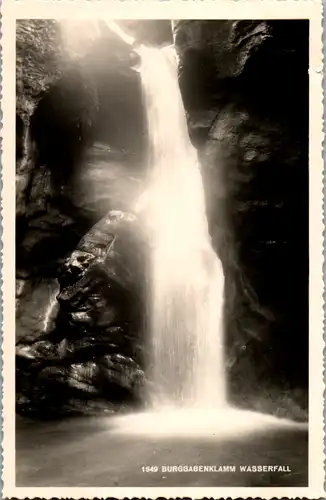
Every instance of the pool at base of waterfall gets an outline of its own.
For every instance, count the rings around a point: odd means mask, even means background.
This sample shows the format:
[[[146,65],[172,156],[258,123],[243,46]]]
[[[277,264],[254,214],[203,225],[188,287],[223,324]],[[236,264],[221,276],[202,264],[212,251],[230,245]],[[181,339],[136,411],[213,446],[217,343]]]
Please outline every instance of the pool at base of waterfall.
[[[176,409],[172,407],[166,407],[158,411],[149,411],[114,417],[110,425],[113,433],[128,435],[139,435],[165,438],[170,437],[205,438],[223,440],[237,439],[263,432],[272,432],[276,430],[287,429],[308,430],[308,424],[295,422],[288,419],[278,418],[271,415],[238,409],[226,405],[218,409],[202,409],[192,408]]]
[[[183,487],[182,496],[193,496],[187,487],[196,487],[308,486],[308,437],[307,426],[248,411],[227,409],[218,411],[167,410],[159,412],[142,412],[128,415],[72,418],[58,421],[38,422],[18,418],[16,424],[16,486],[51,487],[169,487],[169,492],[163,496],[178,496],[171,487]],[[272,467],[272,471],[258,473],[251,470],[244,472],[240,468],[249,465],[262,465]],[[205,466],[214,466],[212,471],[206,471]],[[123,496],[136,495],[134,490]],[[148,496],[143,489],[139,496]],[[280,466],[281,470],[275,470],[275,466]],[[184,466],[180,473],[178,466]]]

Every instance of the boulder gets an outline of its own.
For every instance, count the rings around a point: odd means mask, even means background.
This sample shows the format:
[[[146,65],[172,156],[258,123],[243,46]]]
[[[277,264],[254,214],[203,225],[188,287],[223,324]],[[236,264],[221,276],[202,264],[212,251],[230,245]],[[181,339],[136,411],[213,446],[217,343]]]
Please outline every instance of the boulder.
[[[144,336],[145,296],[145,236],[138,221],[134,215],[113,210],[81,239],[76,249],[64,262],[58,275],[59,288],[55,298],[55,306],[58,310],[51,329],[34,338],[26,335],[17,342],[17,373],[18,411],[25,413],[56,411],[60,413],[74,407],[73,401],[80,401],[94,398],[111,403],[135,403],[142,400],[142,387],[144,380],[142,347]],[[28,303],[27,313],[21,315],[25,321],[32,308]],[[38,303],[37,316],[41,320],[42,311]],[[56,391],[60,391],[60,396],[54,397]]]

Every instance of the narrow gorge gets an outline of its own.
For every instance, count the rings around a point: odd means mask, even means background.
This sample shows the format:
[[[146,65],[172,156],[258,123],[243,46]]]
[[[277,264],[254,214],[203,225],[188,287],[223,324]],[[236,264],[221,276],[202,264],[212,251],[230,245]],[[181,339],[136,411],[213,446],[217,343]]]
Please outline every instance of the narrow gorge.
[[[291,29],[281,21],[121,21],[119,25],[129,38],[125,40],[106,22],[87,23],[82,27],[50,20],[22,20],[17,26],[16,206],[16,377],[17,411],[20,416],[45,419],[77,414],[113,414],[146,408],[155,393],[177,400],[201,401],[200,406],[218,406],[227,398],[236,407],[304,422],[307,418],[308,384],[308,70],[308,22],[297,20]],[[155,274],[154,289],[150,281],[151,272]],[[152,330],[154,345],[147,337]]]

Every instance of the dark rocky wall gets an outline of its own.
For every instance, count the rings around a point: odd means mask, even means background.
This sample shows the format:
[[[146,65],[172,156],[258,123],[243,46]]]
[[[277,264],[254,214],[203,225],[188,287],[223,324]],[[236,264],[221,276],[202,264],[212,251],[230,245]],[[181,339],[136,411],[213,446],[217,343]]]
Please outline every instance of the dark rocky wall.
[[[180,59],[180,84],[188,117],[190,135],[198,150],[205,182],[209,222],[214,243],[223,263],[226,279],[226,358],[232,397],[239,402],[244,398],[252,401],[264,392],[276,400],[274,404],[282,406],[281,396],[295,400],[294,405],[304,407],[307,403],[308,369],[308,124],[308,59],[309,23],[304,21],[179,21],[174,23],[174,36]]]
[[[85,53],[67,53],[60,26],[54,22],[23,21],[17,28],[17,172],[18,176],[16,233],[17,307],[16,335],[17,343],[17,408],[19,412],[37,415],[56,415],[64,412],[97,407],[111,409],[122,404],[135,404],[141,400],[142,362],[140,349],[144,301],[141,297],[141,270],[144,262],[133,241],[141,238],[139,225],[128,211],[133,210],[143,175],[145,130],[139,76],[132,68],[136,56],[103,26],[99,38],[86,45]],[[25,72],[31,67],[32,71],[26,83]],[[127,263],[128,252],[133,259],[132,265]],[[101,219],[100,227],[91,228]],[[135,281],[138,287],[134,292]]]

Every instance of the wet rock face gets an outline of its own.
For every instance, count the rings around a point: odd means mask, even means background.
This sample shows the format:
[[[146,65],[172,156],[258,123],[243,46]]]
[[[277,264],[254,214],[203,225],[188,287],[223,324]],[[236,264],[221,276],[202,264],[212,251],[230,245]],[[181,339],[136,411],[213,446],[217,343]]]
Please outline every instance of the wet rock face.
[[[140,225],[132,214],[140,191],[140,184],[144,171],[144,122],[139,75],[133,68],[137,61],[136,55],[103,26],[86,24],[82,44],[77,40],[78,30],[55,22],[37,21],[21,21],[18,28],[17,43],[17,141],[16,145],[17,175],[16,261],[17,265],[16,301],[17,307],[16,337],[17,345],[17,409],[22,413],[39,415],[64,413],[73,410],[86,410],[86,406],[104,408],[124,404],[135,404],[140,401],[144,376],[141,344],[144,331],[143,288],[145,272],[142,255],[144,248]]]
[[[307,88],[307,79],[308,37],[309,27],[307,21],[227,21],[214,21],[188,20],[174,22],[174,35],[176,47],[180,58],[179,78],[185,106],[189,114],[190,133],[194,141],[206,140],[213,120],[212,111],[218,112],[226,103],[235,100],[252,101],[259,109],[268,111],[275,115],[273,108],[286,107],[295,125],[297,114],[306,113],[306,109],[298,111],[297,103],[302,102],[302,98]]]
[[[117,404],[125,403],[134,404],[141,401],[144,382],[143,359],[145,300],[144,278],[145,270],[144,254],[145,242],[141,229],[134,215],[115,211],[111,212],[85,235],[71,255],[66,259],[58,273],[60,288],[55,295],[56,315],[51,328],[45,331],[43,314],[43,334],[33,339],[25,327],[21,329],[26,333],[17,344],[17,376],[18,410],[23,413],[34,413],[63,412],[78,408],[77,404],[90,398],[102,403],[103,407],[110,406],[109,402]],[[42,316],[42,309],[38,303],[33,307],[37,315]],[[29,313],[34,304],[28,303]]]
[[[116,211],[110,213],[90,230],[82,239],[73,253],[64,263],[59,273],[60,293],[57,298],[64,313],[68,315],[68,322],[80,329],[85,324],[85,331],[90,328],[86,325],[91,325],[99,332],[103,333],[107,325],[114,325],[119,329],[122,324],[132,325],[131,329],[140,329],[144,313],[144,283],[145,267],[144,263],[145,241],[141,228],[134,215]],[[120,342],[128,341],[121,336]]]
[[[308,33],[309,29],[307,21],[177,21],[174,26],[174,34],[180,61],[179,73],[180,85],[188,115],[189,132],[200,158],[204,180],[209,221],[213,241],[224,267],[226,283],[225,310],[227,351],[226,360],[230,375],[231,396],[241,393],[249,396],[275,386],[291,393],[295,388],[301,395],[301,404],[305,406],[308,371]]]
[[[181,84],[184,88],[184,97],[187,107],[202,108],[205,102],[211,105],[217,97],[223,81],[239,77],[253,54],[263,46],[271,35],[271,28],[268,21],[231,21],[227,20],[221,21],[189,20],[185,21],[175,21],[174,26],[174,34],[176,47],[181,60],[180,71],[180,78]]]
[[[17,253],[18,267],[29,275],[39,274],[38,265],[44,266],[45,259],[39,257],[48,251],[52,256],[54,245],[58,251],[52,259],[53,266],[60,265],[62,258],[73,248],[88,229],[112,209],[135,209],[132,200],[136,197],[144,166],[145,141],[146,137],[142,104],[139,74],[132,69],[135,62],[133,51],[110,33],[96,25],[95,36],[90,26],[85,27],[87,43],[81,45],[81,52],[76,52],[72,46],[76,36],[76,27],[67,32],[61,23],[35,20],[19,22],[17,38],[17,125],[16,164],[17,228]],[[62,230],[67,232],[66,237],[59,241]]]

